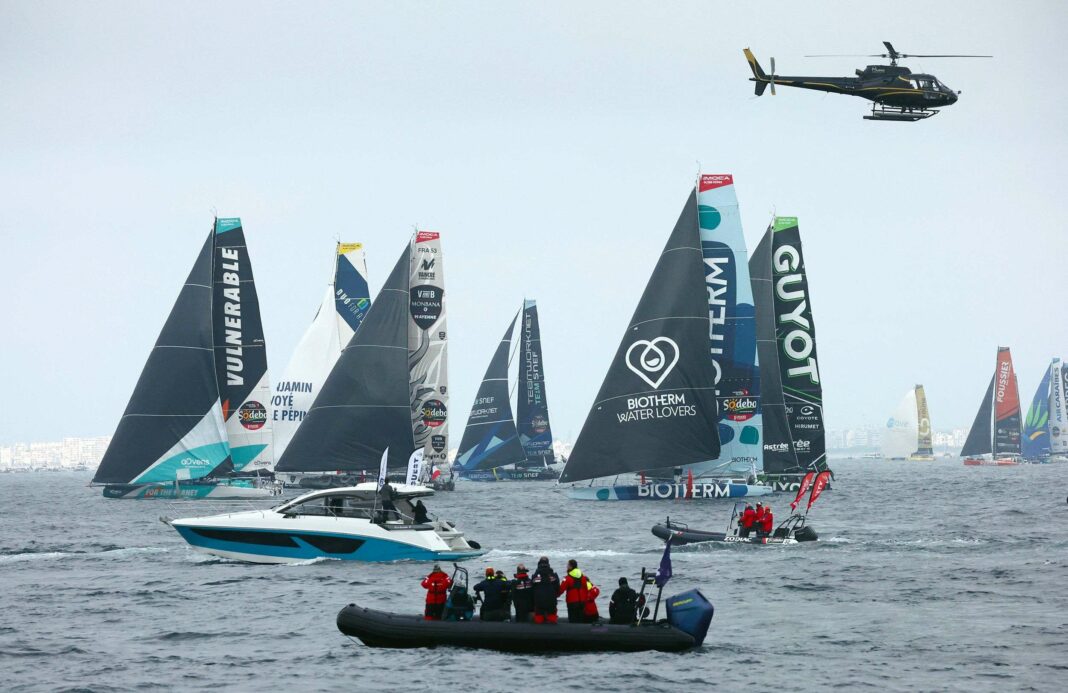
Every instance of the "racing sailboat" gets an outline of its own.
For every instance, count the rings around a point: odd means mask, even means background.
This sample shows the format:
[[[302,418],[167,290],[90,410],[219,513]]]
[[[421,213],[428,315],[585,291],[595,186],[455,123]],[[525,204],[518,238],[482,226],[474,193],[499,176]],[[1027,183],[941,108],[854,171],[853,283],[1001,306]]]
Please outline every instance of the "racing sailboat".
[[[459,560],[484,553],[451,524],[442,520],[419,521],[413,502],[435,493],[421,484],[394,485],[389,505],[378,503],[380,486],[390,469],[406,468],[413,452],[421,451],[425,460],[446,423],[445,386],[446,331],[444,325],[444,293],[439,233],[419,231],[402,253],[371,308],[341,354],[303,420],[278,461],[277,470],[282,473],[339,471],[368,474],[382,481],[310,492],[275,509],[168,521],[193,547],[213,554],[256,562],[288,562],[322,557],[361,561],[422,560]],[[422,407],[413,418],[414,401]],[[429,353],[433,362],[422,360]],[[413,321],[420,330],[410,330]]]
[[[282,455],[342,352],[361,323],[371,304],[368,283],[368,276],[363,245],[359,243],[338,243],[335,251],[333,268],[320,305],[313,320],[300,340],[281,378],[275,385],[271,402],[271,418],[274,434],[274,447],[277,458]],[[295,476],[291,475],[290,482],[296,482]]]
[[[1058,358],[1054,358],[1044,373],[1025,418],[1022,442],[1022,454],[1024,459],[1031,462],[1063,461],[1068,455],[1068,422],[1065,415],[1065,369]]]
[[[930,418],[923,384],[917,384],[906,393],[894,414],[888,421],[882,440],[882,451],[884,459],[892,459],[916,461],[934,461],[934,456]]]
[[[521,315],[521,361],[519,367],[518,417],[519,425],[513,420],[508,381],[508,366],[516,318],[511,320],[494,353],[478,391],[457,454],[455,464],[461,478],[477,481],[553,480],[559,476],[549,467],[552,462],[552,435],[549,422],[536,302],[526,299]]]
[[[806,472],[827,470],[827,463],[821,387],[813,316],[797,217],[775,217],[757,246],[749,263],[756,309],[756,330],[761,382],[760,391],[763,431],[763,473],[759,478],[777,491],[797,490]]]
[[[139,499],[162,498],[268,498],[274,490],[261,485],[255,475],[272,469],[273,459],[268,411],[269,390],[264,338],[250,260],[240,218],[217,218],[155,344],[92,483],[102,485],[105,498]]]
[[[1021,420],[1018,388],[1009,347],[998,347],[996,366],[993,374],[961,453],[964,464],[969,466],[988,465],[997,465],[1001,466],[1018,464],[1021,454]]]
[[[730,481],[684,483],[680,480],[620,483],[619,476],[659,469],[676,469],[720,459],[720,413],[717,400],[718,364],[709,357],[710,341],[724,351],[722,325],[712,331],[709,299],[720,300],[722,293],[713,294],[708,283],[732,276],[723,268],[735,265],[710,263],[703,250],[699,214],[705,214],[705,227],[713,226],[718,210],[699,210],[699,189],[693,189],[690,194],[645,289],[561,475],[560,483],[591,480],[591,485],[573,485],[568,493],[571,498],[599,500],[661,499],[687,497],[709,498],[772,492],[768,486],[754,487]],[[592,479],[615,477],[616,484],[593,486]],[[717,183],[703,176],[698,188]],[[755,406],[745,408],[754,413]]]

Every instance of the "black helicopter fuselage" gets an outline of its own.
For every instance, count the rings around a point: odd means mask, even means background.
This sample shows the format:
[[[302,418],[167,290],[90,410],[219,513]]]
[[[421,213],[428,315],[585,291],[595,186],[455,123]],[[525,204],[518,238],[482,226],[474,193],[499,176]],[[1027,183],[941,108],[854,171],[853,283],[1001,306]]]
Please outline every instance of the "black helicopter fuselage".
[[[753,77],[752,82],[770,82],[772,78],[777,86],[787,86],[857,96],[880,104],[905,108],[927,109],[949,106],[957,101],[957,94],[940,82],[933,75],[913,73],[907,67],[879,65],[856,71],[857,77],[776,76],[763,78]]]
[[[744,50],[753,74],[749,81],[755,82],[755,93],[760,96],[769,85],[784,86],[855,96],[871,101],[881,106],[910,111],[927,111],[951,105],[957,101],[958,94],[942,83],[934,75],[913,73],[909,68],[897,65],[869,65],[864,69],[855,71],[856,77],[787,76],[766,74],[749,49]]]

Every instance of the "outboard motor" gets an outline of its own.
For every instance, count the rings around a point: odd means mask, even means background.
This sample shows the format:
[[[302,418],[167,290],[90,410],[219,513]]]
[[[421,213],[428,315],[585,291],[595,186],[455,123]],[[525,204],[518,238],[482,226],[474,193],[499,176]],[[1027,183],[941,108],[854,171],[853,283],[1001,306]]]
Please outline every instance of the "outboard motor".
[[[714,608],[711,602],[703,595],[699,589],[693,589],[667,599],[667,615],[669,624],[693,637],[697,646],[702,645],[714,614]]]
[[[815,541],[819,538],[817,532],[810,526],[806,525],[796,530],[793,537],[799,542]]]

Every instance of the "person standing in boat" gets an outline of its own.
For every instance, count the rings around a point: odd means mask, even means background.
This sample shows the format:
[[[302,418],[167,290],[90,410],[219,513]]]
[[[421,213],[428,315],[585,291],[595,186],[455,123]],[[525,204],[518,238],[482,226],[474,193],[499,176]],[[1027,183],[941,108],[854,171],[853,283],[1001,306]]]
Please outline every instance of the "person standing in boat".
[[[380,509],[380,521],[385,522],[392,518],[395,518],[397,511],[393,501],[395,494],[393,488],[386,478],[378,492],[378,501]]]
[[[644,597],[640,597],[629,585],[626,577],[619,577],[619,587],[612,594],[609,607],[610,624],[629,625],[635,623],[637,611],[643,604]]]
[[[771,535],[773,529],[774,517],[770,506],[765,507],[763,515],[761,516],[760,523],[758,530],[758,536],[766,537]]]
[[[560,581],[558,575],[551,568],[548,557],[542,556],[538,562],[538,566],[531,580],[533,593],[534,611],[533,621],[535,624],[548,623],[554,624],[558,622],[557,607]]]
[[[765,508],[762,502],[757,502],[756,504],[755,515],[753,525],[753,529],[759,532],[762,525]]]
[[[567,573],[559,588],[560,595],[566,593],[565,601],[567,606],[569,623],[581,623],[586,622],[585,610],[589,595],[590,582],[578,567],[576,559],[569,559],[567,566]]]
[[[452,585],[452,581],[447,574],[442,571],[439,565],[435,564],[430,574],[425,577],[421,583],[423,588],[427,590],[424,620],[441,620],[446,603],[448,591]]]
[[[474,592],[481,598],[482,604],[480,611],[480,620],[485,621],[508,621],[509,613],[508,593],[509,587],[508,581],[498,578],[492,567],[487,567],[485,574],[485,579],[474,587]]]
[[[531,613],[534,609],[534,598],[532,581],[524,565],[519,563],[516,568],[516,572],[511,583],[511,599],[515,612],[515,622],[529,622]]]
[[[599,588],[591,582],[588,584],[587,597],[584,607],[584,615],[586,623],[595,624],[600,621],[599,611],[597,607],[596,600],[600,593]]]
[[[740,517],[738,522],[739,528],[738,536],[743,537],[748,537],[753,527],[755,520],[755,513],[752,505],[746,503],[746,506]]]

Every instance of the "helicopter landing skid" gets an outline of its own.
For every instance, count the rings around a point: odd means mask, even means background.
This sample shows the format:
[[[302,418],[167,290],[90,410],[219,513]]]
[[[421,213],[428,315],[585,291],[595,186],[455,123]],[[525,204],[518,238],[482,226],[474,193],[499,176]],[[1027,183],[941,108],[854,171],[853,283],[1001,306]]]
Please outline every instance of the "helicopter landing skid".
[[[937,110],[914,109],[901,107],[883,106],[877,106],[873,104],[871,115],[865,115],[863,119],[872,120],[912,122],[928,118],[938,113]]]

